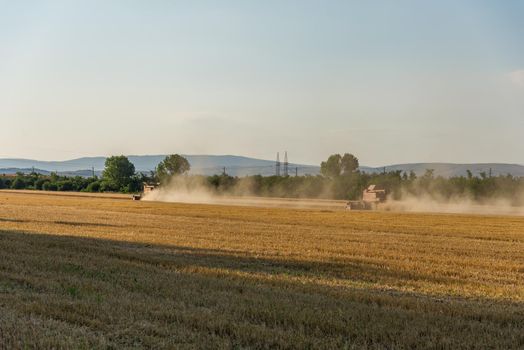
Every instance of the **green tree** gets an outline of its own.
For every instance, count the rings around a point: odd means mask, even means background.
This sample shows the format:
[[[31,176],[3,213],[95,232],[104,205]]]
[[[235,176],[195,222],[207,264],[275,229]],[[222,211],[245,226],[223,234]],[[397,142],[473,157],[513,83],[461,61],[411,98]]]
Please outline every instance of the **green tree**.
[[[321,174],[329,178],[333,178],[337,177],[341,174],[342,168],[341,162],[342,158],[343,157],[339,154],[336,154],[329,156],[328,160],[324,162],[321,163]]]
[[[21,177],[17,177],[13,182],[11,186],[11,188],[16,189],[24,189],[26,187],[26,183],[25,182]]]
[[[56,183],[52,182],[45,182],[42,187],[44,191],[57,191],[58,189],[58,187]]]
[[[99,192],[100,190],[101,185],[100,181],[94,181],[89,184],[86,189],[87,192]]]
[[[190,165],[186,158],[177,154],[166,156],[166,158],[163,161],[159,163],[156,169],[156,173],[160,181],[164,182],[176,175],[180,175],[186,173],[190,170]]]
[[[103,180],[100,183],[99,192],[111,192],[118,191],[119,189],[115,187],[115,185],[113,183]]]
[[[341,164],[341,170],[346,174],[354,172],[358,169],[359,165],[358,157],[357,159],[353,154],[345,153],[340,162]]]
[[[11,188],[12,182],[12,180],[8,178],[4,178],[3,180],[3,184],[4,188]]]
[[[57,183],[58,189],[58,191],[71,191],[74,189],[73,182],[69,180],[65,180]]]
[[[105,164],[105,168],[102,176],[105,181],[110,185],[106,188],[113,188],[116,190],[120,190],[124,188],[129,185],[135,172],[135,167],[129,160],[126,156],[120,155],[122,156],[114,156],[107,158]]]
[[[141,191],[142,189],[142,184],[147,181],[143,180],[146,178],[141,174],[134,174],[136,175],[132,176],[130,181],[128,185],[123,188],[120,189],[121,192],[128,193],[136,193]]]
[[[47,182],[49,182],[49,179],[43,178],[39,178],[39,179],[35,181],[35,185],[34,186],[36,190],[41,190],[43,189],[43,185]]]

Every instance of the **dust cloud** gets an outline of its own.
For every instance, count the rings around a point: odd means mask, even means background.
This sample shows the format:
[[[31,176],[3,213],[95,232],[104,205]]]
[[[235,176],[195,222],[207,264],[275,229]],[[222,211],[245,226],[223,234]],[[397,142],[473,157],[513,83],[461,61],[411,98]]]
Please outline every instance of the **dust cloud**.
[[[339,200],[304,198],[283,198],[286,193],[280,193],[269,196],[255,196],[248,181],[241,181],[236,185],[226,191],[221,192],[210,186],[204,177],[188,176],[172,177],[170,182],[145,195],[142,200],[179,203],[268,207],[299,208],[333,210],[345,210],[347,201]],[[515,215],[524,216],[524,207],[514,205],[508,200],[501,198],[495,199],[481,203],[469,198],[461,197],[446,199],[435,194],[431,194],[416,196],[407,193],[403,193],[400,200],[389,198],[386,202],[379,205],[378,210],[383,211],[470,214],[495,215]]]
[[[185,176],[172,177],[168,184],[160,187],[145,195],[141,200],[149,201],[202,204],[267,207],[298,208],[320,209],[333,210],[341,210],[345,208],[346,201],[324,199],[296,198],[285,198],[272,196],[268,197],[256,196],[252,190],[252,184],[248,181],[241,181],[236,185],[226,191],[218,192],[208,184],[204,177]]]
[[[212,191],[205,184],[203,179],[196,177],[189,177],[182,176],[178,177],[173,177],[168,184],[160,187],[145,195],[141,200],[148,201],[154,201],[169,202],[213,204],[216,197]]]
[[[502,198],[489,200],[482,203],[479,203],[469,198],[454,198],[450,199],[436,198],[433,196],[421,196],[405,195],[399,200],[389,199],[384,203],[379,206],[379,210],[401,212],[416,212],[439,213],[471,214],[494,215],[516,215],[520,216],[524,215],[524,207],[514,205],[508,200]]]

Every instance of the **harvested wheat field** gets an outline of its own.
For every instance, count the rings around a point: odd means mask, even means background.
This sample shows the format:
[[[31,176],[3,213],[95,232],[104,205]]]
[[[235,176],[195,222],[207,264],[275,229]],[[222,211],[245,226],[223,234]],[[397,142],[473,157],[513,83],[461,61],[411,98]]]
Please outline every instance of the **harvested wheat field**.
[[[123,197],[69,196],[28,193],[0,192],[0,348],[345,348],[349,349],[460,348],[524,348],[524,217],[372,212],[346,212],[341,210],[276,208],[135,202]]]

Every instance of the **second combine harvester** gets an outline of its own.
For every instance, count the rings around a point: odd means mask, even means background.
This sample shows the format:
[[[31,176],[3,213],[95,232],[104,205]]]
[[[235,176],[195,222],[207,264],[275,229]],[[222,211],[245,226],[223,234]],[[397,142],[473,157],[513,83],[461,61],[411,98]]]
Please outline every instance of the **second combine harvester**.
[[[362,200],[358,201],[348,201],[346,208],[348,210],[373,210],[377,209],[379,204],[385,202],[386,198],[386,192],[384,189],[380,189],[375,185],[371,185],[363,191]]]

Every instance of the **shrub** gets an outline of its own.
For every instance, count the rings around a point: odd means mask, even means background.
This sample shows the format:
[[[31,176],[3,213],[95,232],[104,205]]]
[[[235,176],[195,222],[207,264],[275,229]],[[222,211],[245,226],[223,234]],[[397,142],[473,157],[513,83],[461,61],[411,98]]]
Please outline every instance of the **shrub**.
[[[26,184],[24,180],[20,178],[16,178],[13,182],[11,186],[11,188],[16,189],[24,189],[26,186]]]
[[[72,181],[69,180],[65,180],[58,183],[58,187],[57,185],[59,191],[72,191],[74,188]]]
[[[4,180],[3,178],[4,188],[11,188],[12,182],[12,180],[8,178],[5,178]]]
[[[118,191],[118,189],[113,183],[106,181],[102,181],[100,185],[100,187],[99,191],[102,192],[113,192]]]
[[[37,180],[36,179],[34,186],[35,189],[37,190],[41,190],[43,189],[43,185],[50,180],[41,178]]]
[[[100,181],[96,181],[91,183],[86,187],[86,191],[89,192],[100,192],[101,184],[101,182]]]
[[[48,191],[57,191],[58,189],[58,185],[56,183],[52,182],[45,182],[42,187],[43,190]]]

